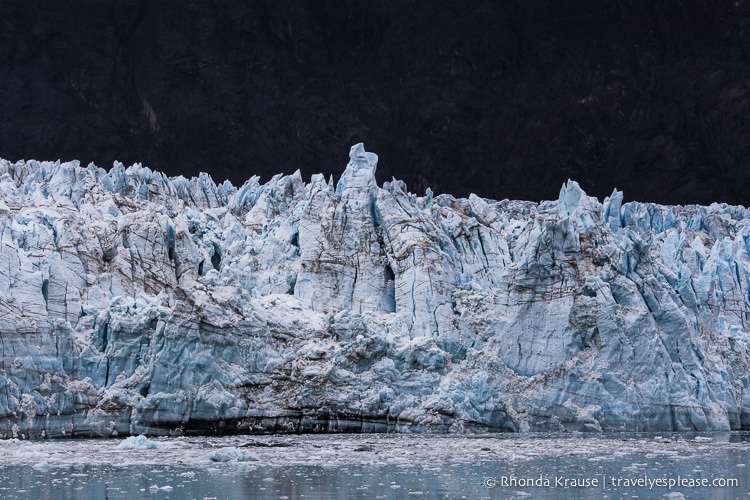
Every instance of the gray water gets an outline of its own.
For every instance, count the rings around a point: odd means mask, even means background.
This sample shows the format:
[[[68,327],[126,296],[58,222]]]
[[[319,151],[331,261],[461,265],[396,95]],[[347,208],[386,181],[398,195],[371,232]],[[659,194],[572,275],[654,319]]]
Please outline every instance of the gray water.
[[[633,498],[745,499],[750,491],[750,433],[725,433],[700,435],[541,435],[458,436],[337,435],[146,439],[24,442],[15,440],[0,441],[0,498],[126,499],[207,498],[313,499],[334,498],[371,499],[426,498],[558,499]]]

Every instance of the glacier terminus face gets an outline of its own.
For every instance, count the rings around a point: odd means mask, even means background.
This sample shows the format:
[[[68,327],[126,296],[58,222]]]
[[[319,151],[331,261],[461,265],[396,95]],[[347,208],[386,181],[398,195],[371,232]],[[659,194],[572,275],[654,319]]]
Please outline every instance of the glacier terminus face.
[[[377,157],[359,144],[351,148],[349,164],[337,184],[317,174],[306,184],[300,174],[278,175],[263,185],[255,176],[238,189],[227,182],[216,185],[209,176],[170,178],[137,164],[127,168],[118,163],[109,171],[75,162],[0,161],[0,438],[275,432],[455,432],[576,430],[607,431],[733,430],[750,428],[750,210],[734,206],[667,206],[630,202],[617,191],[601,203],[570,181],[563,186],[558,200],[539,203],[409,194],[401,181],[375,183]]]

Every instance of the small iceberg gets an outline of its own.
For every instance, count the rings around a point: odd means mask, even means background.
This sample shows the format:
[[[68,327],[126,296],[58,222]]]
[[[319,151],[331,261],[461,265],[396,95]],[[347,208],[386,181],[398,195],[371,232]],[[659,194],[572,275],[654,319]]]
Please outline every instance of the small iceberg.
[[[117,445],[117,449],[128,450],[132,450],[155,449],[158,447],[157,443],[148,439],[145,436],[142,435],[138,436],[132,436],[125,439]]]
[[[207,456],[213,462],[226,462],[233,461],[244,462],[257,461],[257,458],[251,454],[241,450],[239,450],[235,447],[224,447],[214,451]]]

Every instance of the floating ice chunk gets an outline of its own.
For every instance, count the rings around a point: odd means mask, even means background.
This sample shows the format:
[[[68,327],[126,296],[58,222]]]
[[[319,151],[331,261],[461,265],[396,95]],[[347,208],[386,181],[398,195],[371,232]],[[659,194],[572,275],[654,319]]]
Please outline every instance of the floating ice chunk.
[[[173,487],[169,485],[161,486],[161,487],[157,485],[151,485],[148,490],[154,493],[158,491],[164,491],[169,492],[173,490],[174,489]]]
[[[253,455],[243,450],[240,450],[235,447],[223,447],[212,452],[208,455],[208,459],[213,462],[228,462],[232,461],[245,462],[257,461],[257,458]]]
[[[117,445],[116,449],[129,450],[133,450],[156,449],[158,446],[156,442],[149,440],[146,436],[141,435],[137,436],[132,436],[125,439]]]
[[[661,496],[662,499],[669,500],[685,500],[686,498],[684,494],[679,492],[670,492]]]

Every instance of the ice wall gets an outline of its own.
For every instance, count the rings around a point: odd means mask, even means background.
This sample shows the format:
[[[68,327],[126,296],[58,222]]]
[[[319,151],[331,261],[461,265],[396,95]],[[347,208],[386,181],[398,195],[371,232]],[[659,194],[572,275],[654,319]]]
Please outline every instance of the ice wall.
[[[170,178],[139,165],[106,170],[69,163],[0,161],[0,436],[34,437],[290,431],[351,431],[720,430],[750,428],[750,360],[748,349],[750,214],[745,208],[722,205],[676,207],[624,202],[618,191],[601,203],[568,181],[557,200],[540,203],[410,195],[396,179],[378,188],[374,175],[378,157],[357,144],[337,186],[317,175],[306,185],[300,175],[277,176],[262,186],[255,177],[238,189],[227,183],[216,185],[210,177]]]

